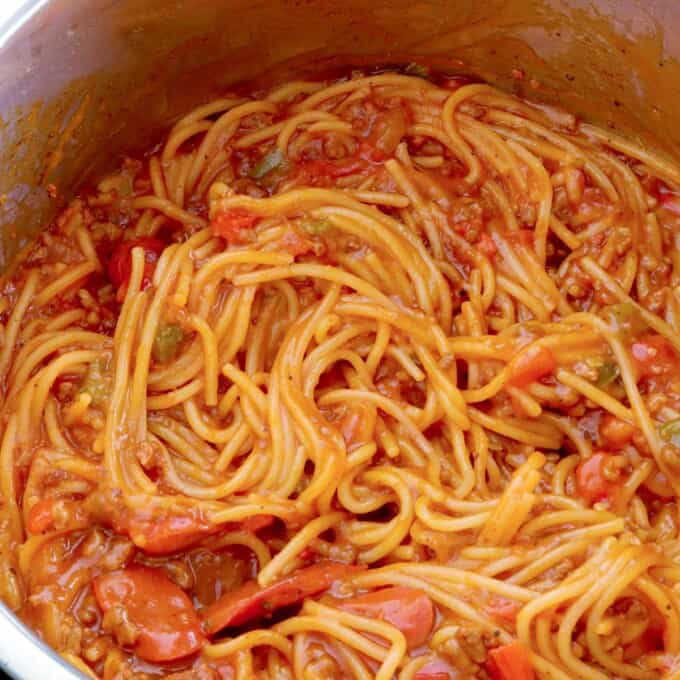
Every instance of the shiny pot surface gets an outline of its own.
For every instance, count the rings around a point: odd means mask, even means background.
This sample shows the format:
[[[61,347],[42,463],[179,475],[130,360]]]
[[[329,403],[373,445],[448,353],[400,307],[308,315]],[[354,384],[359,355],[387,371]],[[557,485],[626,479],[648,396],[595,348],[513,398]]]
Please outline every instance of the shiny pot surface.
[[[23,7],[0,30],[0,272],[61,206],[47,194],[52,184],[65,199],[91,176],[106,169],[125,153],[148,147],[181,114],[240,81],[262,76],[268,83],[304,69],[308,74],[341,65],[398,64],[418,57],[441,69],[474,75],[533,99],[558,104],[600,125],[613,127],[665,152],[680,157],[680,2],[671,0],[334,0],[24,0]],[[21,680],[71,680],[80,676],[22,626],[6,608],[0,606],[0,668]]]

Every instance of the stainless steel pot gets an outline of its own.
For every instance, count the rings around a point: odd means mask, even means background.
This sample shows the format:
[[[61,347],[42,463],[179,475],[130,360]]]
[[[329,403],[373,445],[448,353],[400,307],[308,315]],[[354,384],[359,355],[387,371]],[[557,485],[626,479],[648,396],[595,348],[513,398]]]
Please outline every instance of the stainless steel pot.
[[[182,113],[238,81],[260,76],[273,81],[303,69],[314,72],[337,64],[396,63],[423,56],[444,68],[478,75],[491,82],[536,99],[560,104],[594,122],[618,129],[670,154],[680,155],[680,2],[669,0],[262,0],[24,0],[24,6],[0,31],[0,272],[60,207],[48,194],[47,185],[54,184],[64,200],[94,173],[101,172],[123,154],[147,147]],[[20,680],[71,680],[80,676],[40,642],[5,608],[0,606],[0,667]]]

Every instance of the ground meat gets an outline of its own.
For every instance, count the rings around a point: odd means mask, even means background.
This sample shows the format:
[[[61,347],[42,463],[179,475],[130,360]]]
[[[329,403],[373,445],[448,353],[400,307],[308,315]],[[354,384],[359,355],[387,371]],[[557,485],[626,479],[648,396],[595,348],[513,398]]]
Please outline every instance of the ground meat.
[[[328,652],[320,644],[310,644],[307,649],[307,656],[308,662],[304,671],[304,680],[343,680],[344,676],[338,664]]]
[[[484,665],[488,655],[488,650],[498,646],[498,631],[487,631],[480,629],[460,628],[455,634],[449,637],[437,647],[436,651],[452,666],[461,673],[461,677],[470,678],[480,678],[485,677]]]
[[[107,611],[102,620],[102,628],[113,635],[119,645],[124,646],[130,646],[134,644],[139,636],[139,632],[136,626],[128,620],[126,609],[120,605],[115,605]]]

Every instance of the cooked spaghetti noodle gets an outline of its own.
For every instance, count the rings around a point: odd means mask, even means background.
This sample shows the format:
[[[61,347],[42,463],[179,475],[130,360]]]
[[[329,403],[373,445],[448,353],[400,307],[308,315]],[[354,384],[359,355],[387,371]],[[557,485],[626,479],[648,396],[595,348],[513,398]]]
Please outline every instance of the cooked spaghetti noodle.
[[[282,678],[564,680],[653,679],[680,669],[680,543],[678,539],[680,467],[680,166],[607,131],[463,78],[422,77],[387,72],[328,82],[289,82],[268,92],[221,98],[188,114],[144,161],[130,161],[71,204],[4,283],[0,305],[2,398],[0,595],[40,636],[86,675],[105,678]]]

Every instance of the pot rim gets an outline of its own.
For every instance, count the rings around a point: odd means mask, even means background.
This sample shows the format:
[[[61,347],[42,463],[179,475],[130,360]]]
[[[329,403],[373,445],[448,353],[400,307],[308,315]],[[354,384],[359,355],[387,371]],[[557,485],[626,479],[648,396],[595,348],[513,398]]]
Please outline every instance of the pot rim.
[[[82,674],[39,638],[22,622],[15,615],[5,604],[0,602],[0,629],[3,633],[0,637],[0,669],[16,680],[26,680],[30,678],[48,678],[52,680],[80,680],[86,677]]]
[[[44,7],[49,4],[50,0],[19,0],[15,9],[9,16],[0,23],[0,50],[6,47],[8,42]]]

